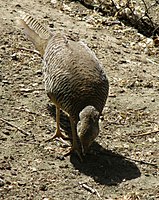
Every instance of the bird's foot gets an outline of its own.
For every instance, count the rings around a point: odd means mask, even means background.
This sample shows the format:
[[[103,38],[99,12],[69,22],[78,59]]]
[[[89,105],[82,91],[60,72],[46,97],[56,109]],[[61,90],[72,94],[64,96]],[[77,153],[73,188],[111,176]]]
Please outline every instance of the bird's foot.
[[[75,153],[78,157],[81,163],[82,161],[83,163],[83,159],[82,154],[80,150],[76,148],[70,147],[68,151],[64,154],[64,156],[68,156],[73,153]]]
[[[56,131],[54,135],[50,138],[46,140],[45,141],[45,142],[49,142],[56,138],[60,138],[58,139],[64,143],[68,143],[63,140],[68,140],[69,138],[61,133],[61,131],[56,129]]]

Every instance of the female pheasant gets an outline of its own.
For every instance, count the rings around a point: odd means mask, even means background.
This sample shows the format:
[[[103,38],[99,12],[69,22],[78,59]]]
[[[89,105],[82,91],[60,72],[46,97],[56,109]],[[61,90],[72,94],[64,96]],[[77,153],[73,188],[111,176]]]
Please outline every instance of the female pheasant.
[[[60,109],[67,113],[69,117],[71,125],[73,143],[72,144],[72,151],[76,152],[80,158],[86,153],[89,147],[99,133],[99,118],[107,99],[109,88],[108,80],[102,66],[97,58],[87,45],[80,41],[78,42],[69,39],[64,35],[60,33],[56,33],[49,31],[45,28],[36,20],[26,13],[22,13],[20,18],[18,20],[18,24],[33,43],[43,58],[44,67],[43,67],[45,87],[46,92],[51,101],[56,105],[56,119],[57,127],[53,138],[58,137],[64,138],[60,130]]]

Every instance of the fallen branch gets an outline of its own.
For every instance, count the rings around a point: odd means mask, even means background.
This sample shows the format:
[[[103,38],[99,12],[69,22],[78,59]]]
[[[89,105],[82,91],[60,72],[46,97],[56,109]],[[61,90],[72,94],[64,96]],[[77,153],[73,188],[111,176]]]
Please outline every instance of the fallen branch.
[[[152,131],[145,133],[133,135],[129,136],[131,137],[137,137],[144,136],[152,134],[159,132],[159,130],[155,130],[157,131]]]
[[[0,118],[0,120],[15,128],[25,135],[26,136],[32,135],[31,134],[25,131],[19,127],[11,123],[5,119],[4,118]]]
[[[137,1],[139,3],[134,4],[133,1],[129,0],[122,1],[122,0],[119,1],[115,0],[108,1],[94,0],[89,1],[87,0],[74,0],[75,2],[77,1],[81,4],[88,9],[101,13],[105,16],[112,16],[114,17],[122,23],[128,24],[133,27],[137,29],[139,32],[148,37],[154,36],[159,34],[159,28],[158,30],[159,24],[155,22],[157,21],[157,15],[153,18],[151,13],[154,12],[153,8],[157,12],[158,1],[156,0],[156,2],[150,1],[151,3],[145,0],[141,0]],[[110,25],[106,23],[105,25]],[[109,24],[112,25],[114,24]]]

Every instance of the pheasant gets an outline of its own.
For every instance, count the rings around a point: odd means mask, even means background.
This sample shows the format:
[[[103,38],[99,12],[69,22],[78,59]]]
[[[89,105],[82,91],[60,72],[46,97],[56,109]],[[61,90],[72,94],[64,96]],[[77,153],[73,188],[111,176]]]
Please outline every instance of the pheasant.
[[[102,65],[97,58],[95,54],[86,44],[81,41],[73,41],[60,32],[51,32],[44,27],[36,20],[27,13],[22,12],[17,21],[19,27],[23,29],[24,32],[33,43],[43,59],[43,72],[44,76],[45,90],[49,98],[56,105],[56,130],[52,138],[60,137],[64,139],[64,135],[60,132],[60,109],[68,114],[71,126],[72,144],[71,151],[76,152],[81,160],[88,150],[90,146],[99,133],[99,118],[105,105],[108,96],[109,88],[109,83]]]

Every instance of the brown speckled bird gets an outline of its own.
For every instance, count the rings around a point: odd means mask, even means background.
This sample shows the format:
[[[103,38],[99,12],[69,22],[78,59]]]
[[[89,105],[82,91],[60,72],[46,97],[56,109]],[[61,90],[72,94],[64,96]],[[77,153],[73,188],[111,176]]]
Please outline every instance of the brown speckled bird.
[[[99,118],[107,99],[109,87],[108,80],[102,66],[97,58],[87,45],[80,41],[78,42],[68,39],[64,34],[51,32],[46,29],[33,18],[29,15],[25,13],[21,13],[21,17],[17,20],[18,24],[24,31],[28,37],[34,44],[36,48],[40,53],[43,58],[44,67],[43,68],[45,85],[45,89],[48,96],[55,105],[56,107],[56,119],[57,127],[53,138],[58,137],[64,138],[60,130],[60,108],[68,114],[70,120],[72,133],[72,151],[76,152],[80,158],[86,153],[89,147],[99,133]]]

